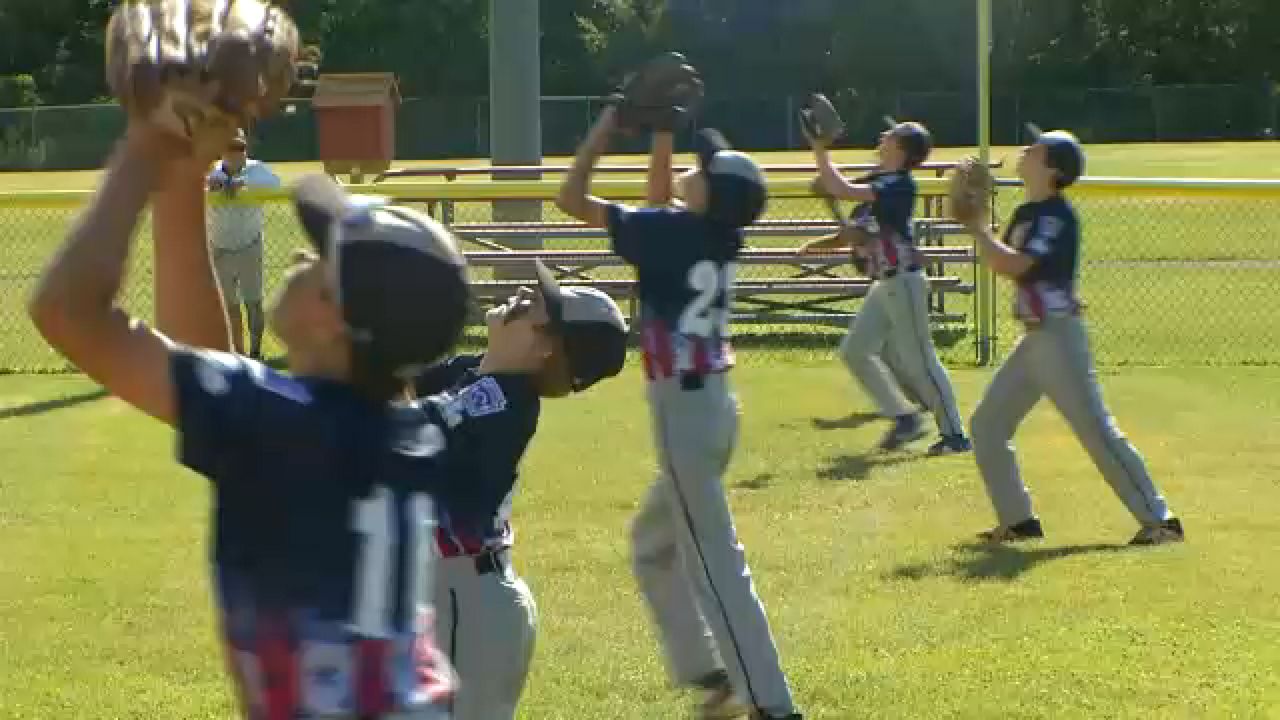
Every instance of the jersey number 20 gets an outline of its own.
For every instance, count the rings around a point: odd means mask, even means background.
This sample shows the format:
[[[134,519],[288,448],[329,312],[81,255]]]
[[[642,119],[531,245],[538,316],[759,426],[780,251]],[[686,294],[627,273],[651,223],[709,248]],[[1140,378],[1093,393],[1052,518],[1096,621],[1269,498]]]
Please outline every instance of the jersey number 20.
[[[729,293],[732,287],[736,269],[736,263],[717,264],[709,260],[703,260],[693,265],[688,272],[688,284],[697,293],[681,314],[678,328],[681,334],[709,338],[713,333],[723,336],[727,333],[730,311]],[[715,300],[723,294],[726,301],[722,307],[714,307]]]

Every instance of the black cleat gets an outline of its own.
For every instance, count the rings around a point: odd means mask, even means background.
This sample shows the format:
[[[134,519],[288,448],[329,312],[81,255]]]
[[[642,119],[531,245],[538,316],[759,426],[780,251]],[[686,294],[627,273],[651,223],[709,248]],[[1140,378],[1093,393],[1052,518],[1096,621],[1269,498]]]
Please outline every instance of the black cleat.
[[[1180,520],[1175,517],[1171,517],[1158,524],[1144,527],[1131,539],[1129,544],[1133,546],[1152,546],[1185,541],[1185,535]]]
[[[1042,526],[1038,518],[1033,517],[1010,526],[999,526],[991,530],[979,533],[978,538],[991,543],[1000,544],[1040,539],[1044,537]]]
[[[944,435],[929,448],[927,454],[930,456],[940,456],[970,452],[972,449],[971,441],[963,435]]]
[[[886,434],[878,447],[882,450],[889,451],[896,450],[908,443],[923,437],[927,432],[919,414],[915,413],[896,417],[893,426]]]

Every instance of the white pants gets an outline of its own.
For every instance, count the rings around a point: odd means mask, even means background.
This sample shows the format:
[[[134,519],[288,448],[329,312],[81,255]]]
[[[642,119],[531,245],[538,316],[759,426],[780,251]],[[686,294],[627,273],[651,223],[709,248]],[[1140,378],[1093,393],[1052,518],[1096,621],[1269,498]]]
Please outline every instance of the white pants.
[[[501,570],[480,574],[474,557],[439,558],[435,586],[436,629],[438,645],[449,657],[457,674],[459,686],[452,710],[452,720],[514,720],[517,706],[531,664],[536,634],[536,606],[527,585],[511,568],[508,551],[502,554]]]

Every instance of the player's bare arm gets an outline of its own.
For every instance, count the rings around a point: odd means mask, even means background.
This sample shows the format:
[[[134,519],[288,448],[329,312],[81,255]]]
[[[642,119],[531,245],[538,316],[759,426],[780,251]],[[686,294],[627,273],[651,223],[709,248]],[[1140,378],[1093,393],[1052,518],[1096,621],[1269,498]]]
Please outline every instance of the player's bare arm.
[[[1016,279],[1028,271],[1034,263],[1034,259],[996,238],[985,223],[969,225],[968,230],[974,238],[980,260],[989,268],[1000,275]]]
[[[593,227],[606,227],[608,202],[589,193],[590,182],[595,166],[606,149],[616,127],[615,109],[609,106],[601,114],[576,153],[573,163],[562,184],[556,200],[557,207],[563,212]]]
[[[851,183],[843,177],[835,167],[828,148],[820,144],[814,144],[815,163],[818,171],[819,182],[826,193],[838,199],[859,202],[869,202],[875,200],[875,194],[870,185]]]
[[[672,203],[674,182],[673,174],[674,133],[670,131],[657,131],[653,133],[646,185],[646,201],[649,207],[663,207]]]
[[[205,218],[206,204],[204,189],[208,163],[189,157],[172,164],[152,199],[157,328],[173,341],[187,345],[230,352],[231,344],[226,311],[212,265]]]
[[[44,273],[29,303],[29,312],[37,329],[51,346],[114,395],[170,425],[175,419],[175,401],[169,373],[171,341],[131,316],[117,304],[133,235],[140,215],[157,181],[163,176],[174,138],[132,127],[110,161],[101,184]]]

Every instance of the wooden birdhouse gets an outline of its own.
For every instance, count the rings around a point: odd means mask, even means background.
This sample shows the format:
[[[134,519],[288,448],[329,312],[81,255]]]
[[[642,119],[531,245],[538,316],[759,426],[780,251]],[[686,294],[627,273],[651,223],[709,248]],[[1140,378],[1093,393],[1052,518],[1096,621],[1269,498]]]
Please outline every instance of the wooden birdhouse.
[[[364,182],[364,175],[375,175],[388,170],[395,156],[395,122],[396,110],[401,100],[396,79],[393,73],[352,73],[348,74],[319,74],[312,100],[319,141],[319,155],[326,172],[332,175],[349,174],[353,183]]]

